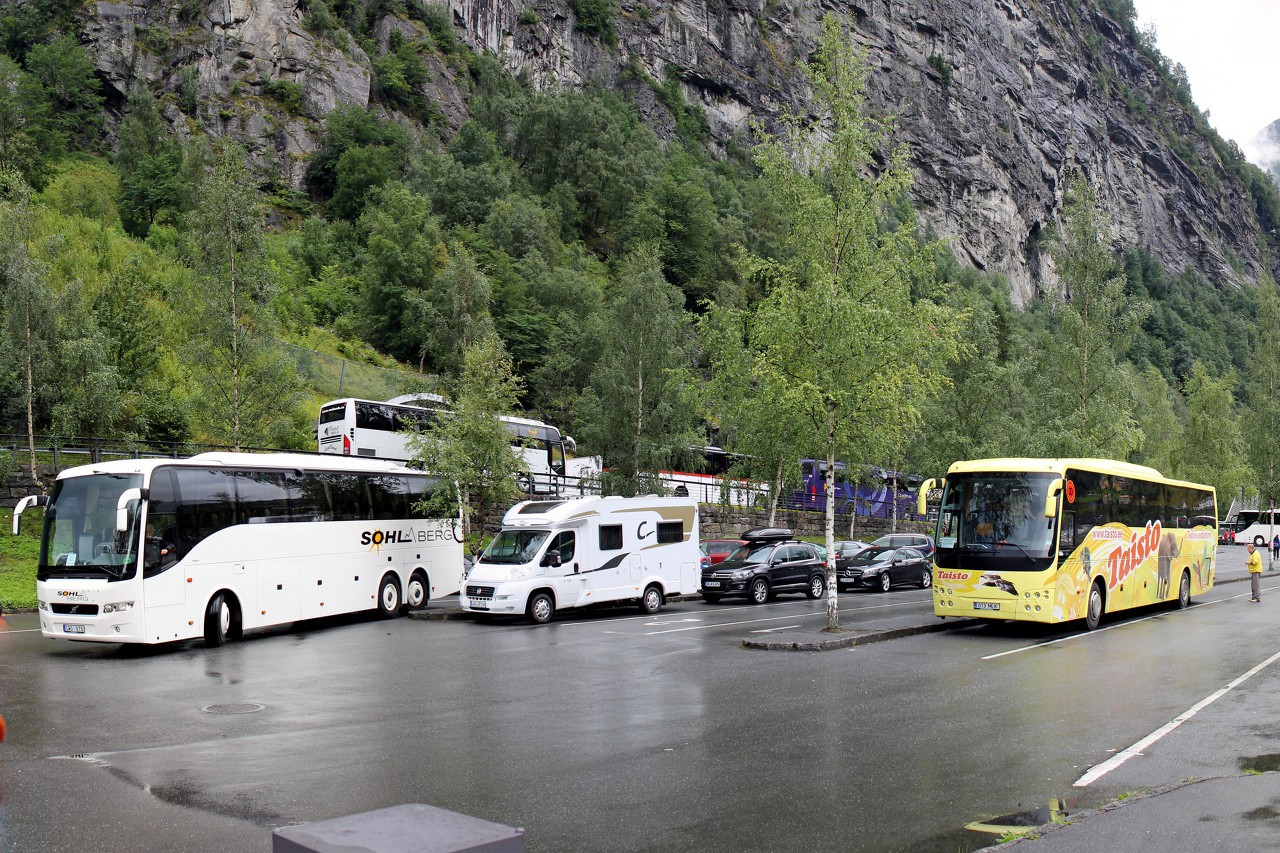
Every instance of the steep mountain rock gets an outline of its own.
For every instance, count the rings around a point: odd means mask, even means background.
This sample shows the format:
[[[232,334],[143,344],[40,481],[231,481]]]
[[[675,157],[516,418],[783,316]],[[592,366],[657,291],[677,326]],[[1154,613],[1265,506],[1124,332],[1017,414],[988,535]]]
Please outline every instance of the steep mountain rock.
[[[869,99],[874,110],[895,120],[895,141],[909,144],[918,176],[913,197],[920,214],[963,261],[1006,277],[1018,303],[1056,285],[1047,247],[1058,224],[1068,172],[1076,168],[1090,180],[1117,225],[1116,246],[1143,246],[1174,272],[1193,266],[1217,284],[1256,281],[1279,256],[1274,233],[1262,233],[1249,194],[1174,99],[1160,97],[1161,73],[1118,24],[1089,5],[1059,0],[714,0],[624,0],[613,9],[612,34],[583,32],[571,3],[552,0],[448,0],[458,38],[473,49],[491,52],[538,88],[595,84],[629,91],[659,133],[673,133],[674,120],[659,94],[662,81],[677,79],[686,101],[703,109],[715,144],[747,139],[751,122],[774,123],[783,110],[805,111],[809,93],[796,64],[812,49],[822,16],[832,11],[846,20],[869,56]],[[304,28],[306,7],[295,0],[223,0],[157,4],[138,1],[88,5],[84,35],[117,104],[137,82],[174,94],[165,113],[176,126],[193,121],[215,136],[230,135],[244,142],[257,168],[282,183],[298,188],[323,115],[337,103],[369,104],[372,77],[370,57],[351,40],[322,38]],[[428,57],[428,93],[449,128],[466,120],[466,74],[435,54]],[[386,51],[392,29],[409,36],[426,32],[419,21],[387,16],[375,27],[379,51]],[[184,115],[178,105],[195,87],[195,114]]]

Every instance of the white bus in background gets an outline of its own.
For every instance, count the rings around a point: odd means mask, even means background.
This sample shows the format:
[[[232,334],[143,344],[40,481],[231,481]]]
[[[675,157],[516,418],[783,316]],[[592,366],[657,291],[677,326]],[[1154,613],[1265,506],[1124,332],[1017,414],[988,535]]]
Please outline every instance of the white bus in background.
[[[386,616],[459,591],[464,565],[458,518],[426,519],[413,507],[437,482],[429,476],[386,461],[337,459],[299,454],[208,453],[182,460],[148,459],[113,461],[67,469],[58,475],[49,496],[25,497],[15,509],[13,527],[16,535],[24,509],[44,506],[44,522],[37,568],[37,594],[42,635],[47,637],[109,643],[162,643],[201,638],[214,647],[249,630],[356,611],[375,610]]]
[[[1280,533],[1280,511],[1276,511],[1274,520],[1270,511],[1240,510],[1232,521],[1222,523],[1222,525],[1232,531],[1234,544],[1243,545],[1252,543],[1259,548],[1267,548],[1275,535]]]
[[[384,402],[350,398],[332,401],[321,406],[317,427],[317,444],[320,453],[376,458],[404,462],[411,458],[409,447],[415,429],[428,430],[432,424],[450,413],[446,401],[437,395],[408,395]],[[519,483],[522,492],[536,494],[562,494],[566,489],[566,460],[576,448],[572,438],[561,434],[556,427],[537,420],[504,415],[501,420],[512,434],[512,444],[520,450],[530,474]]]
[[[658,613],[667,595],[695,593],[700,590],[700,564],[698,506],[691,498],[638,497],[595,497],[521,502],[505,514],[501,529],[469,571],[459,602],[465,611],[483,614],[525,615],[534,623],[549,622],[557,610],[635,600],[643,613]]]

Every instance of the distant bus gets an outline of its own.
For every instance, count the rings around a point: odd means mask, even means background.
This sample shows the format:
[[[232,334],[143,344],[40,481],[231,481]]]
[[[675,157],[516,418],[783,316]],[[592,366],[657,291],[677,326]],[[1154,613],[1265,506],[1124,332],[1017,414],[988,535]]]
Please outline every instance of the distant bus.
[[[921,476],[896,473],[887,469],[874,467],[869,470],[866,484],[855,484],[847,478],[845,462],[836,461],[834,478],[835,504],[837,513],[855,513],[863,516],[887,519],[894,517],[895,503],[899,520],[916,519],[916,503],[910,490],[922,481]],[[826,493],[825,476],[827,464],[825,459],[800,459],[801,486],[793,495],[791,505],[796,508],[823,511],[826,506]]]
[[[1215,493],[1212,487],[1167,479],[1154,469],[1127,463],[1093,459],[989,459],[954,463],[944,481],[926,480],[920,488],[918,509],[923,513],[927,491],[942,488],[935,540],[933,592],[935,615],[1056,623],[1083,618],[1088,629],[1096,628],[1105,613],[1175,600],[1184,609],[1194,596],[1212,588],[1217,539]]]
[[[1260,548],[1267,547],[1272,537],[1280,533],[1280,511],[1273,513],[1269,511],[1241,510],[1228,526],[1232,533],[1234,543],[1241,545],[1251,543]]]
[[[409,443],[415,430],[429,431],[430,426],[449,414],[446,400],[435,395],[418,395],[382,402],[350,398],[332,401],[321,406],[317,424],[317,445],[320,453],[376,458],[404,462],[410,459]],[[528,470],[519,483],[522,492],[533,494],[562,494],[566,485],[566,456],[572,454],[576,448],[572,438],[561,434],[556,427],[536,420],[504,415],[500,419],[512,434],[512,443],[520,452]]]
[[[437,484],[434,478],[386,461],[327,458],[300,454],[208,453],[182,460],[121,460],[67,469],[58,475],[49,496],[25,497],[15,509],[13,527],[16,535],[23,511],[34,505],[46,507],[36,574],[41,633],[46,637],[109,643],[161,643],[202,638],[216,647],[248,630],[355,611],[374,610],[386,616],[459,591],[464,565],[457,517],[428,519],[414,508]]]
[[[657,476],[667,490],[679,496],[686,496],[707,504],[727,504],[735,506],[751,506],[756,504],[758,496],[767,496],[769,491],[768,484],[743,478],[731,478],[726,475],[743,457],[714,446],[690,447],[687,456],[687,464],[668,470],[659,471]]]

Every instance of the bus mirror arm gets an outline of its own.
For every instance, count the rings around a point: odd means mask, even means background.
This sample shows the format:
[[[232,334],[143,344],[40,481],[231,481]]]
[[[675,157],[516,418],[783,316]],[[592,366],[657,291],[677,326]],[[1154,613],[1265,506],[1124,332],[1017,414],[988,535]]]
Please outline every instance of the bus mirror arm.
[[[939,480],[931,478],[924,481],[919,488],[917,499],[917,514],[923,516],[927,515],[927,498],[928,492],[934,489],[942,489],[945,483],[945,479]]]
[[[20,517],[25,510],[33,506],[44,507],[48,505],[48,496],[44,495],[32,495],[22,498],[16,505],[13,513],[12,530],[12,535],[18,535],[20,531]]]
[[[1063,486],[1063,480],[1057,477],[1050,485],[1046,497],[1043,514],[1045,518],[1056,518],[1057,512],[1059,495]]]
[[[121,533],[126,532],[129,528],[129,504],[146,500],[150,491],[138,488],[131,488],[124,491],[120,496],[117,502],[116,525],[116,532]]]

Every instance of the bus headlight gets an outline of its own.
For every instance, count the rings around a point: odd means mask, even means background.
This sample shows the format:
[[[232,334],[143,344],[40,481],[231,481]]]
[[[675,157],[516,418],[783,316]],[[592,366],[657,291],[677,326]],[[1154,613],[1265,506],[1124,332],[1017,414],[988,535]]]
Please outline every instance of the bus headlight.
[[[50,611],[50,607],[48,603],[42,600],[38,600],[38,610],[47,612]]]
[[[122,613],[130,610],[134,607],[134,602],[130,601],[128,602],[122,602],[110,603],[103,605],[102,611],[104,614],[111,613]]]

